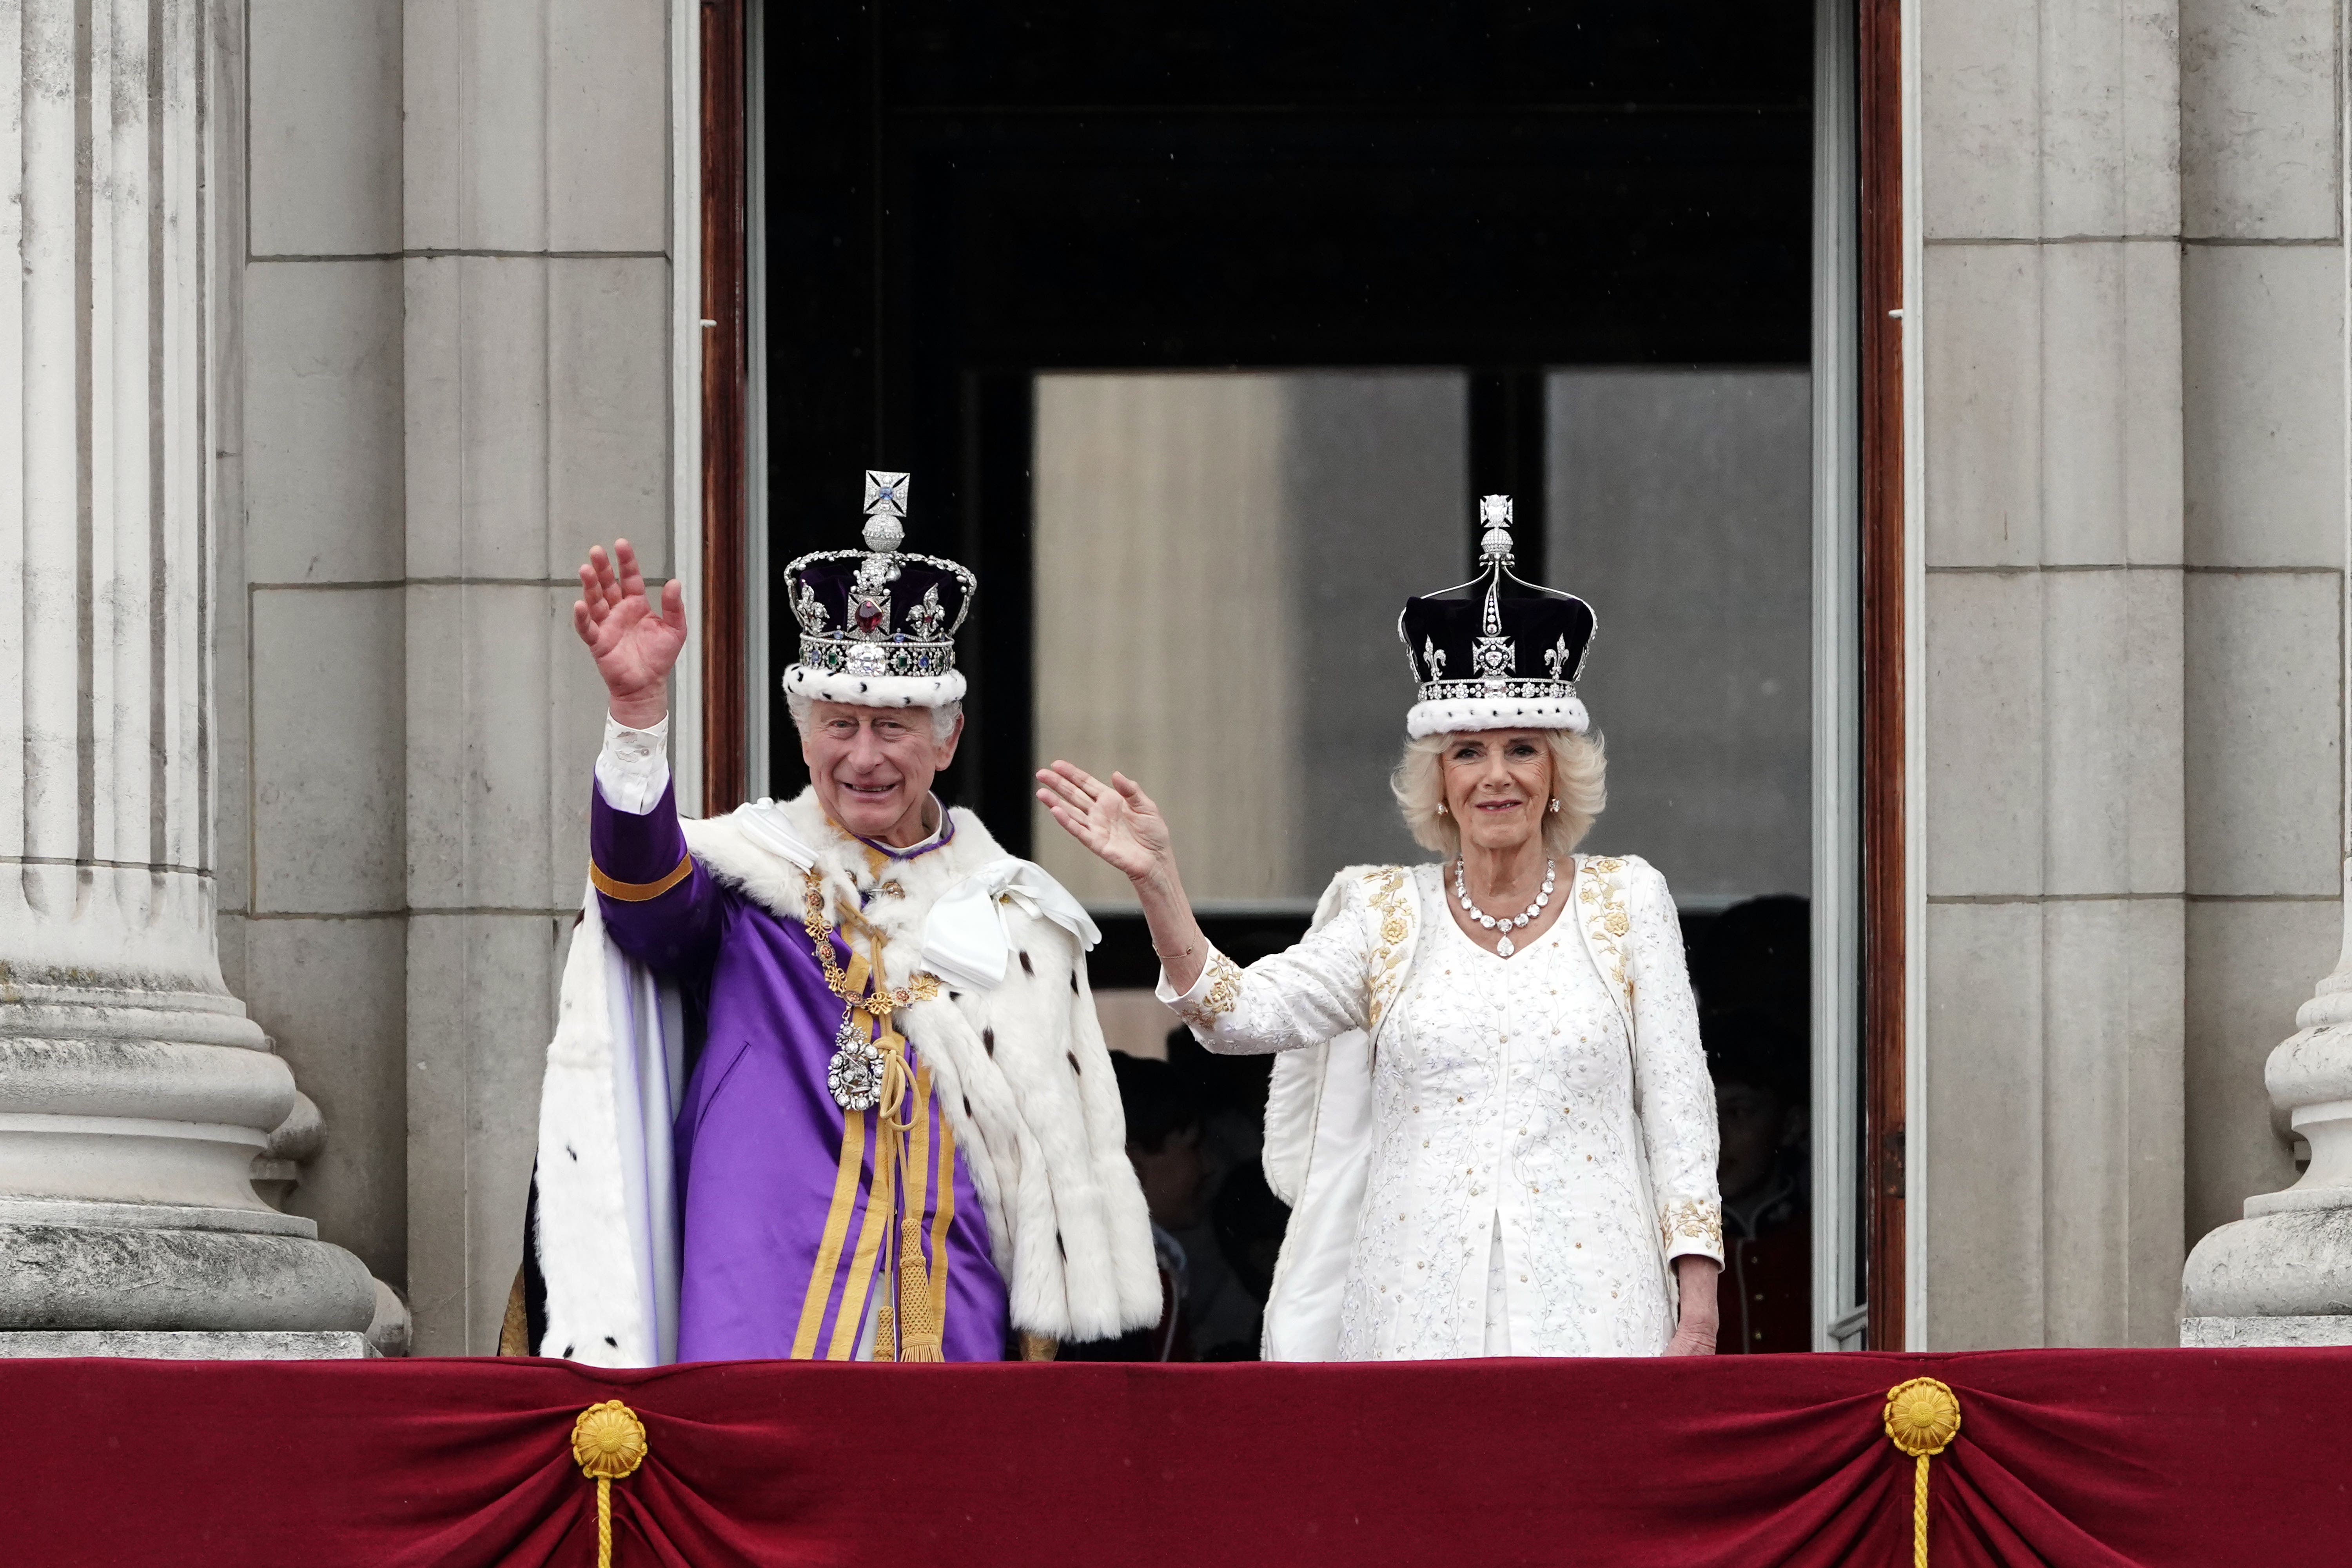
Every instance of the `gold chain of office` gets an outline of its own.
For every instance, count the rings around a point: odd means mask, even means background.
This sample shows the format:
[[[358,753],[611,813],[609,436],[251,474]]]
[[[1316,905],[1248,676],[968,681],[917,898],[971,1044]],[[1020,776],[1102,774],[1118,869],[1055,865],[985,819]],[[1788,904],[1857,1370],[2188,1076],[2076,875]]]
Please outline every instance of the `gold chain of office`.
[[[835,954],[832,941],[835,927],[826,918],[822,872],[812,870],[805,875],[804,928],[831,991],[853,1008],[879,1022],[886,1022],[895,1011],[937,997],[942,986],[938,976],[918,971],[905,986],[884,987],[877,964],[876,981],[870,991],[862,994],[852,984]]]

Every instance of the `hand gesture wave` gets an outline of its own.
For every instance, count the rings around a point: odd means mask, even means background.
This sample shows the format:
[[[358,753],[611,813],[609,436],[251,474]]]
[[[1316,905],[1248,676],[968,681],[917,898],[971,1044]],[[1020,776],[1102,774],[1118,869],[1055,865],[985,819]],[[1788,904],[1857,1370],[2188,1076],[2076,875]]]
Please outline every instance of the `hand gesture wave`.
[[[609,559],[602,545],[592,547],[588,561],[578,570],[583,595],[573,605],[574,630],[589,649],[607,689],[613,717],[633,727],[646,728],[667,714],[666,681],[688,637],[681,584],[674,578],[663,585],[659,615],[647,597],[645,575],[635,552],[627,540],[618,540]]]
[[[1160,810],[1135,782],[1115,772],[1107,785],[1074,764],[1059,760],[1035,775],[1041,786],[1036,796],[1063,828],[1095,855],[1133,880],[1142,879],[1172,860],[1172,837]]]

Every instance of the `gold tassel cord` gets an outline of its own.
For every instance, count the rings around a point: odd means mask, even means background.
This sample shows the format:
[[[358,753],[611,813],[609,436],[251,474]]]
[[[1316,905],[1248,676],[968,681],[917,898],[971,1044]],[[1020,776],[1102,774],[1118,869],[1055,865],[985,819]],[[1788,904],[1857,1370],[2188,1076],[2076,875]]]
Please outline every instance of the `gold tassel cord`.
[[[640,1466],[650,1450],[645,1426],[635,1413],[621,1401],[612,1400],[588,1407],[576,1418],[572,1439],[572,1457],[586,1477],[597,1482],[598,1568],[611,1568],[613,1558],[610,1491],[612,1480],[628,1479]]]
[[[1941,1452],[1955,1439],[1962,1423],[1958,1397],[1948,1386],[1933,1378],[1915,1378],[1889,1390],[1883,1415],[1883,1426],[1888,1438],[1899,1451],[1915,1458],[1914,1503],[1914,1568],[1928,1568],[1928,1490],[1931,1457]]]

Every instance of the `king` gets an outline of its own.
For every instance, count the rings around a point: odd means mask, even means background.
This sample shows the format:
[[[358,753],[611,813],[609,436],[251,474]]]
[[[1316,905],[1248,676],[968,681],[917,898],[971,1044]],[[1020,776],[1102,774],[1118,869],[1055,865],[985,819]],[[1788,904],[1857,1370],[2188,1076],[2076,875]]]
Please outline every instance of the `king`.
[[[681,820],[667,760],[667,679],[688,637],[679,584],[666,584],[656,610],[629,543],[591,549],[573,622],[609,692],[604,746],[593,767],[589,889],[570,950],[545,1072],[526,1248],[501,1347],[612,1366],[742,1358],[929,1361],[1049,1357],[1055,1342],[1104,1339],[1157,1321],[1162,1300],[1145,1205],[1127,1156],[1118,1091],[1087,988],[1084,954],[1098,935],[1081,905],[1036,865],[1007,855],[970,811],[942,807],[930,784],[953,757],[964,726],[953,643],[977,584],[956,563],[903,551],[908,475],[868,472],[863,549],[803,555],[784,574],[802,643],[782,683],[813,782],[796,799],[750,803],[713,820]]]

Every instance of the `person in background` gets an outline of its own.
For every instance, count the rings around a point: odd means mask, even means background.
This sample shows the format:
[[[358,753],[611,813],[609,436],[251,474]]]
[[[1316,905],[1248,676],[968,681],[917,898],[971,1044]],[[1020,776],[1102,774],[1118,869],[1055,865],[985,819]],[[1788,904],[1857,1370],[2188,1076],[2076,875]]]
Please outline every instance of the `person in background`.
[[[1215,1197],[1212,1216],[1220,1251],[1242,1290],[1262,1309],[1270,1295],[1291,1210],[1270,1190],[1262,1163],[1254,1160],[1232,1169]],[[1259,1360],[1259,1347],[1254,1342],[1225,1347],[1213,1347],[1202,1354],[1202,1360]]]
[[[1716,1093],[1720,1137],[1718,1180],[1723,1204],[1725,1258],[1718,1295],[1718,1353],[1792,1352],[1811,1349],[1811,1210],[1806,1149],[1805,1040],[1761,1010],[1739,1010],[1709,1015],[1702,1021],[1702,1035]]]
[[[1128,1157],[1135,1169],[1148,1205],[1161,1289],[1161,1314],[1157,1323],[1114,1339],[1064,1347],[1060,1360],[1187,1362],[1195,1360],[1186,1306],[1188,1252],[1171,1231],[1196,1226],[1202,1215],[1206,1172],[1202,1159],[1202,1109],[1190,1083],[1168,1063],[1114,1052],[1110,1055],[1126,1122]]]
[[[1253,1245],[1228,1223],[1239,1211],[1226,1195],[1230,1187],[1253,1186],[1263,1192],[1263,1120],[1267,1100],[1270,1058],[1214,1056],[1200,1045],[1188,1027],[1179,1026],[1167,1034],[1167,1061],[1193,1096],[1201,1113],[1200,1157],[1204,1181],[1198,1217],[1192,1225],[1172,1226],[1189,1259],[1187,1319],[1198,1360],[1227,1362],[1259,1360],[1262,1326],[1271,1278],[1244,1265]],[[1277,1249],[1287,1211],[1273,1222],[1273,1241]],[[1247,1215],[1258,1215],[1257,1206],[1244,1205]]]

